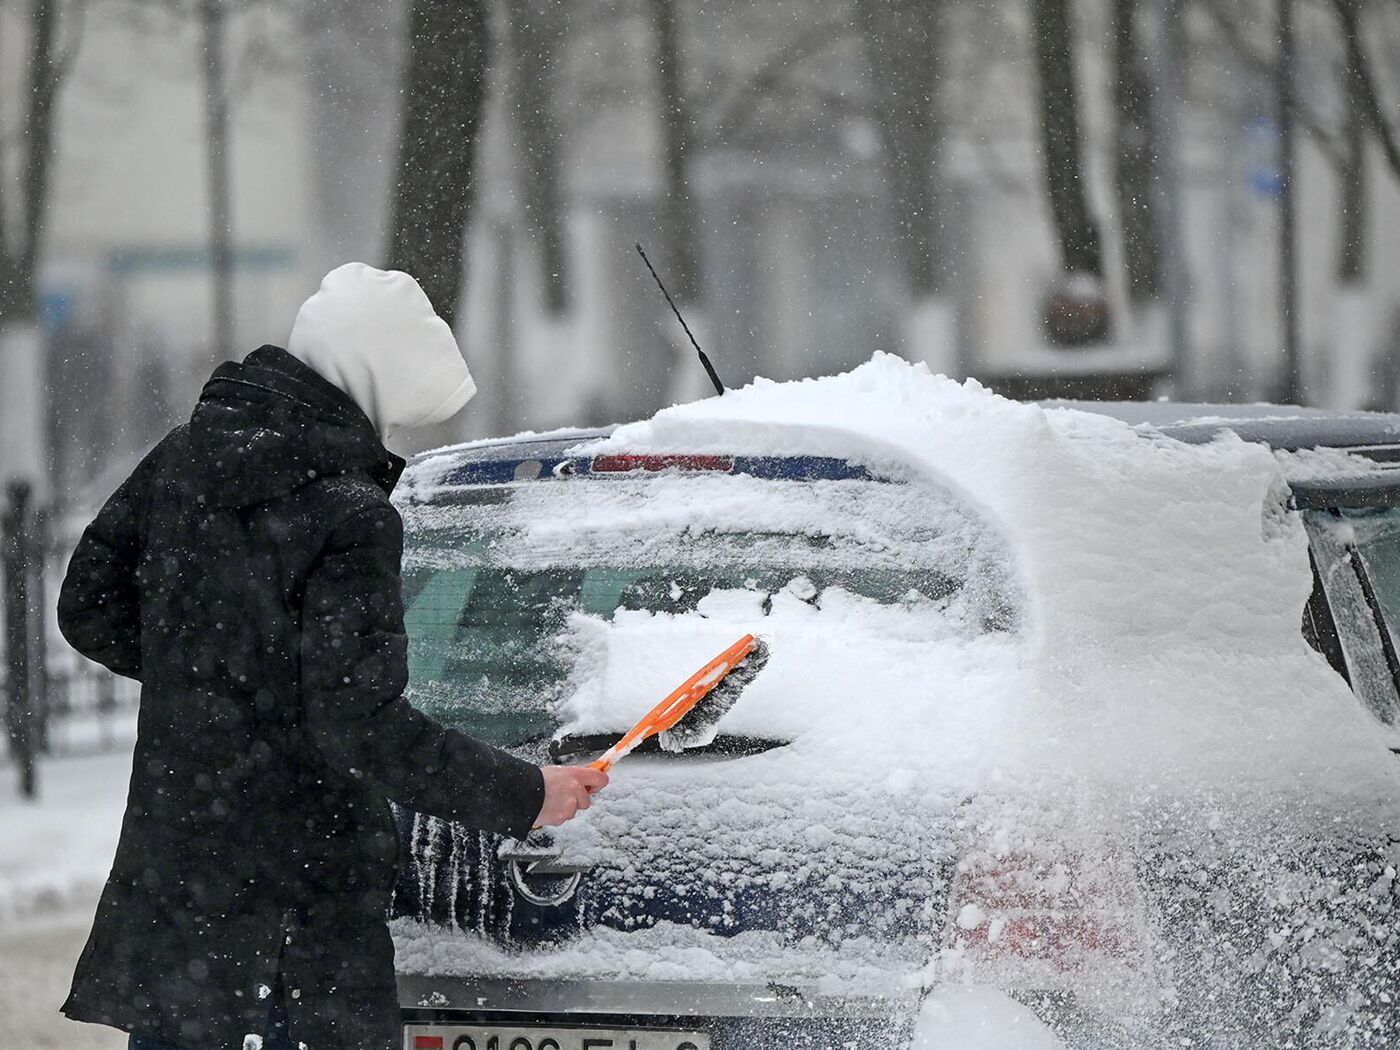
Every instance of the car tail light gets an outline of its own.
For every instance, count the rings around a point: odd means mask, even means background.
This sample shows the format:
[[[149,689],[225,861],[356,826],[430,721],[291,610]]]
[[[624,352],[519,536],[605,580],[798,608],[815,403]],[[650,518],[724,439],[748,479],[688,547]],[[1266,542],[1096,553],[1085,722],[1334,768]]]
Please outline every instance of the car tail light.
[[[689,454],[616,454],[595,456],[591,463],[590,471],[597,473],[638,471],[658,471],[670,469],[729,472],[733,467],[733,458],[728,456]]]
[[[959,863],[950,898],[950,912],[945,943],[971,961],[1038,964],[1037,969],[1065,973],[1110,960],[1122,963],[1139,956],[1144,944],[1138,932],[1136,898],[1131,877],[1117,870],[1117,865],[1095,858],[1091,865],[1083,856],[1062,853],[1042,857],[1023,852],[998,855],[974,852]]]

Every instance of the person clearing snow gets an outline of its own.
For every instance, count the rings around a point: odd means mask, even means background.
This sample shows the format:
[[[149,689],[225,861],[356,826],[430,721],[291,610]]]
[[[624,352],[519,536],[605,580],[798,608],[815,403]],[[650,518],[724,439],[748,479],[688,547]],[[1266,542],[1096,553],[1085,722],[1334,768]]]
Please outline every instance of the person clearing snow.
[[[475,394],[475,385],[449,328],[412,277],[351,262],[331,272],[298,313],[286,350],[269,345],[214,370],[188,423],[177,427],[150,452],[90,523],[72,557],[58,602],[61,632],[80,653],[143,685],[134,765],[118,851],[63,1013],[130,1032],[133,1050],[245,1046],[389,1050],[401,1041],[391,944],[384,920],[397,864],[398,835],[388,800],[478,828],[524,837],[532,825],[565,823],[608,781],[605,773],[588,768],[538,767],[436,723],[406,703],[407,651],[400,589],[401,519],[388,498],[405,464],[382,443],[392,433],[447,420]]]

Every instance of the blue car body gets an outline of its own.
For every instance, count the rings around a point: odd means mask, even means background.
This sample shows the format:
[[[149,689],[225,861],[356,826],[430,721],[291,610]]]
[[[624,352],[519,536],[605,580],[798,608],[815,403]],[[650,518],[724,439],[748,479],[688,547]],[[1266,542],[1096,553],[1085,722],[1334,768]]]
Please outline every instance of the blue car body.
[[[547,833],[518,844],[400,809],[403,862],[393,904],[393,917],[475,936],[513,953],[547,952],[592,928],[634,931],[664,923],[691,926],[725,938],[763,930],[794,942],[827,938],[835,915],[843,927],[877,928],[894,938],[913,937],[919,915],[946,912],[957,878],[958,854],[951,835],[934,828],[905,866],[832,885],[816,856],[807,876],[774,886],[734,879],[734,872],[696,866],[683,886],[672,878],[683,858],[649,871],[595,864],[581,868],[561,862]],[[522,980],[489,974],[404,973],[400,981],[407,1023],[582,1024],[610,1028],[697,1028],[710,1034],[715,1049],[779,1047],[885,1047],[907,1045],[922,989],[890,988],[887,996],[850,998],[746,978],[725,989],[637,981]],[[419,492],[411,481],[400,497],[406,508],[492,502],[491,491],[524,484],[550,485],[596,473],[644,475],[652,471],[698,470],[748,476],[759,481],[905,484],[838,457],[737,455],[598,457],[577,448],[609,436],[602,430],[471,445],[430,454],[416,463],[432,462],[431,483]],[[1372,478],[1362,501],[1356,478],[1297,483],[1293,507],[1306,513],[1334,513],[1354,502],[1371,508],[1400,506],[1400,485],[1389,477]],[[1094,1017],[1065,995],[1028,996],[1040,1016],[1078,1046],[1134,1045],[1109,1019]],[[1344,647],[1320,580],[1303,629],[1310,642],[1345,677],[1358,656]],[[1142,859],[1142,882],[1189,910],[1197,892],[1185,870],[1178,877],[1168,843],[1159,854]],[[1311,413],[1293,428],[1243,416],[1237,424],[1251,439],[1287,448],[1298,425],[1307,431],[1302,448],[1328,444],[1327,420]],[[1335,869],[1363,883],[1385,869],[1385,845],[1364,844],[1355,855],[1335,857]],[[1368,429],[1349,417],[1334,436],[1336,446],[1394,447],[1376,436],[1394,433],[1394,419]],[[550,755],[557,761],[576,761],[607,743],[606,739],[555,740]],[[711,747],[716,753],[758,754],[783,742],[720,736]],[[1209,441],[1220,426],[1180,422],[1175,436],[1187,441]],[[950,830],[969,799],[953,799],[946,813]],[[1390,687],[1400,696],[1399,665]],[[1400,973],[1392,971],[1383,980],[1400,985]]]

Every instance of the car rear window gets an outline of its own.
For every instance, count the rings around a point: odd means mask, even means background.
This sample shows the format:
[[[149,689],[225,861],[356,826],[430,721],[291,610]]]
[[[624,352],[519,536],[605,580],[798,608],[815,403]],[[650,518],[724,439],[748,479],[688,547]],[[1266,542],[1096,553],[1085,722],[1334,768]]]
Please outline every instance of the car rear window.
[[[538,753],[560,727],[560,709],[580,684],[579,620],[612,621],[620,612],[705,617],[718,605],[740,603],[766,615],[774,595],[796,596],[819,611],[828,592],[889,606],[915,606],[969,636],[1016,629],[1022,610],[1001,539],[946,492],[933,486],[865,481],[812,482],[671,473],[646,477],[572,478],[462,488],[441,502],[405,507],[404,586],[412,701],[433,715],[492,743]]]
[[[1343,509],[1332,523],[1332,531],[1343,546],[1354,550],[1360,561],[1353,569],[1357,587],[1372,616],[1379,619],[1386,635],[1380,642],[1377,671],[1384,667],[1386,674],[1376,674],[1370,688],[1362,688],[1363,697],[1384,725],[1395,726],[1400,723],[1400,699],[1397,695],[1400,645],[1400,509],[1392,508]],[[1337,589],[1334,581],[1331,594]]]

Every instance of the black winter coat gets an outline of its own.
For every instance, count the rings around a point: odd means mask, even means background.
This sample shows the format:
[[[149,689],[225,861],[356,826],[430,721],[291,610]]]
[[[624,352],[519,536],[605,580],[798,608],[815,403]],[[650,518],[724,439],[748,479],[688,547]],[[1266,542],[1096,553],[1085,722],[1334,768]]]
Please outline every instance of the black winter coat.
[[[247,1034],[264,1034],[272,990],[281,976],[293,1041],[311,1050],[390,1050],[401,1045],[391,942],[385,923],[399,843],[388,800],[485,830],[524,837],[543,800],[539,769],[440,725],[404,701],[407,667],[400,585],[401,519],[387,498],[404,465],[384,448],[364,412],[332,384],[280,348],[264,347],[213,372],[189,424],[178,427],[147,456],[88,526],[71,560],[59,600],[60,629],[77,651],[143,684],[134,764],[118,852],[63,1012],[184,1047],[238,1050]]]

